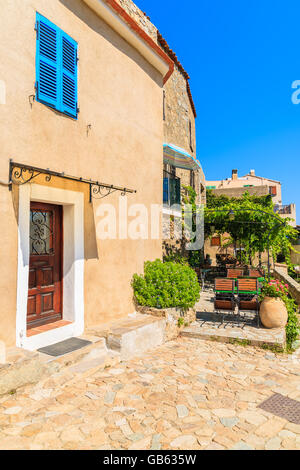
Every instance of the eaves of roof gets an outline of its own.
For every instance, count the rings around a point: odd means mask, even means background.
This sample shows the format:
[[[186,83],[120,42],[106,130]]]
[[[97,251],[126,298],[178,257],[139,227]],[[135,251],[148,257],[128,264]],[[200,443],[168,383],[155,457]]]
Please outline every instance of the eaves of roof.
[[[187,91],[193,112],[195,119],[197,115],[196,109],[192,95],[190,86],[189,81],[190,77],[180,62],[177,56],[174,51],[170,48],[167,42],[163,37],[159,31],[158,32],[157,34],[158,42],[167,54],[172,60],[182,74],[186,80],[187,86]]]
[[[116,0],[83,0],[90,8],[125,39],[130,44],[134,47],[155,67],[161,72],[164,78],[164,84],[168,81],[174,70],[174,63],[170,57],[137,23],[122,7]]]

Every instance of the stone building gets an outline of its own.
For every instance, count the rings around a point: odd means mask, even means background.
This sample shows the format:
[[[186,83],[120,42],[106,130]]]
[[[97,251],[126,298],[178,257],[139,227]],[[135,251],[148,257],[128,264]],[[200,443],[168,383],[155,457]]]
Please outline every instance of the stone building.
[[[164,123],[164,144],[163,167],[164,184],[163,191],[163,225],[164,251],[178,247],[180,251],[184,251],[185,240],[181,240],[182,201],[187,192],[185,187],[192,187],[196,193],[196,203],[205,205],[206,199],[206,186],[204,172],[197,157],[196,138],[196,110],[189,82],[190,77],[183,67],[175,53],[168,44],[147,15],[140,10],[131,0],[118,0],[119,3],[127,12],[170,58],[174,65],[172,74],[164,86],[162,98],[162,111]]]
[[[170,47],[158,31],[158,43],[174,62],[174,72],[164,87],[163,105],[164,127],[164,193],[163,226],[164,250],[165,254],[171,251],[179,251],[182,255],[187,255],[185,247],[187,241],[183,235],[181,222],[182,214],[181,208],[183,197],[188,195],[188,186],[196,192],[196,203],[200,205],[206,203],[206,191],[205,176],[197,156],[196,139],[196,111],[189,83],[189,76]]]
[[[280,181],[278,181],[264,177],[257,176],[254,169],[247,174],[241,177],[238,174],[238,170],[232,170],[232,177],[221,180],[213,181],[207,181],[207,189],[213,190],[213,193],[217,195],[226,195],[230,197],[241,197],[244,192],[247,191],[252,195],[262,196],[265,195],[271,195],[274,206],[275,212],[279,214],[282,218],[289,218],[294,219],[288,223],[294,227],[296,227],[296,205],[294,204],[282,205],[282,185]]]
[[[86,328],[124,318],[135,312],[131,282],[133,274],[143,272],[144,262],[162,257],[161,229],[159,236],[133,239],[117,225],[116,234],[103,239],[98,236],[99,223],[103,219],[101,206],[105,203],[118,218],[123,197],[126,192],[128,205],[142,206],[151,212],[151,206],[162,206],[163,189],[163,88],[173,71],[173,62],[152,37],[151,30],[145,32],[145,25],[135,21],[116,0],[10,0],[1,6],[0,29],[0,81],[5,84],[5,96],[0,107],[0,256],[2,275],[0,279],[0,339],[9,347],[17,346],[31,351],[82,334]]]

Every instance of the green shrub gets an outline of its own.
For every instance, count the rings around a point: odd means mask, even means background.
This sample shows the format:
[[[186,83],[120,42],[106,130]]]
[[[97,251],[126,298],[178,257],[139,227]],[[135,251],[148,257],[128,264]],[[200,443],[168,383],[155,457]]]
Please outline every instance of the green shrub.
[[[283,283],[280,281],[275,279],[271,279],[271,280],[265,282],[263,286],[261,291],[260,300],[263,300],[265,297],[280,298],[284,301],[285,299],[288,295],[288,285]]]
[[[172,262],[184,265],[188,265],[188,261],[186,257],[182,256],[180,253],[176,252],[173,252],[165,256],[164,257],[163,259],[164,263],[168,262]]]
[[[292,344],[298,339],[300,332],[300,326],[298,316],[298,308],[296,303],[290,296],[288,290],[288,285],[283,283],[279,280],[271,279],[270,281],[266,281],[262,289],[260,300],[263,300],[266,296],[271,297],[277,298],[281,298],[285,305],[287,309],[288,315],[288,322],[286,326],[286,336],[287,350],[290,351],[292,350]]]
[[[193,251],[190,251],[189,258],[189,262],[190,266],[194,268],[199,268],[201,264],[202,266],[204,263],[204,259],[203,254],[201,250],[197,250]]]
[[[297,313],[298,309],[297,305],[293,299],[287,296],[284,300],[288,313],[288,323],[286,327],[286,333],[287,349],[290,350],[292,349],[292,344],[298,339],[300,332],[300,327]]]
[[[146,306],[160,309],[167,308],[180,308],[185,311],[193,307],[200,297],[200,288],[196,273],[188,266],[172,262],[167,262],[163,263],[160,259],[153,262],[145,262],[144,275],[134,275],[132,283],[135,298],[138,304],[142,306]]]

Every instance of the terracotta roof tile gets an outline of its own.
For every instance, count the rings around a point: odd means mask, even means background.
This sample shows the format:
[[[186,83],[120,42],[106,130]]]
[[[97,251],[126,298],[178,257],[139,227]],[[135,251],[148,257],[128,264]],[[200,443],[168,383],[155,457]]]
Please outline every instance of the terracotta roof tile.
[[[173,61],[186,80],[187,86],[187,91],[195,118],[197,117],[196,108],[193,99],[189,82],[190,77],[180,62],[177,56],[174,51],[170,48],[167,42],[163,37],[159,31],[157,33],[158,44],[160,45]]]

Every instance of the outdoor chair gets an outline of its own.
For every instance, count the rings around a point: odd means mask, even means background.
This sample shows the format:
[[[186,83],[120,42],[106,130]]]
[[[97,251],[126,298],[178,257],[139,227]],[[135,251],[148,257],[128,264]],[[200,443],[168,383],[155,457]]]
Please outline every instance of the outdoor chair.
[[[230,313],[234,314],[236,305],[235,299],[234,295],[235,281],[231,279],[221,278],[223,279],[215,279],[215,289],[214,308],[216,313],[222,315],[222,325],[224,322],[224,313]]]
[[[249,268],[249,277],[254,278],[259,278],[264,277],[264,275],[262,271],[260,269],[256,268]]]
[[[241,312],[255,311],[256,315],[257,324],[259,328],[259,302],[258,298],[259,290],[259,286],[258,279],[237,279],[237,294],[238,292],[237,298],[238,310],[239,320],[241,317]]]
[[[237,279],[238,277],[242,277],[244,273],[244,270],[241,268],[236,268],[232,269],[227,269],[227,278],[233,279]]]

